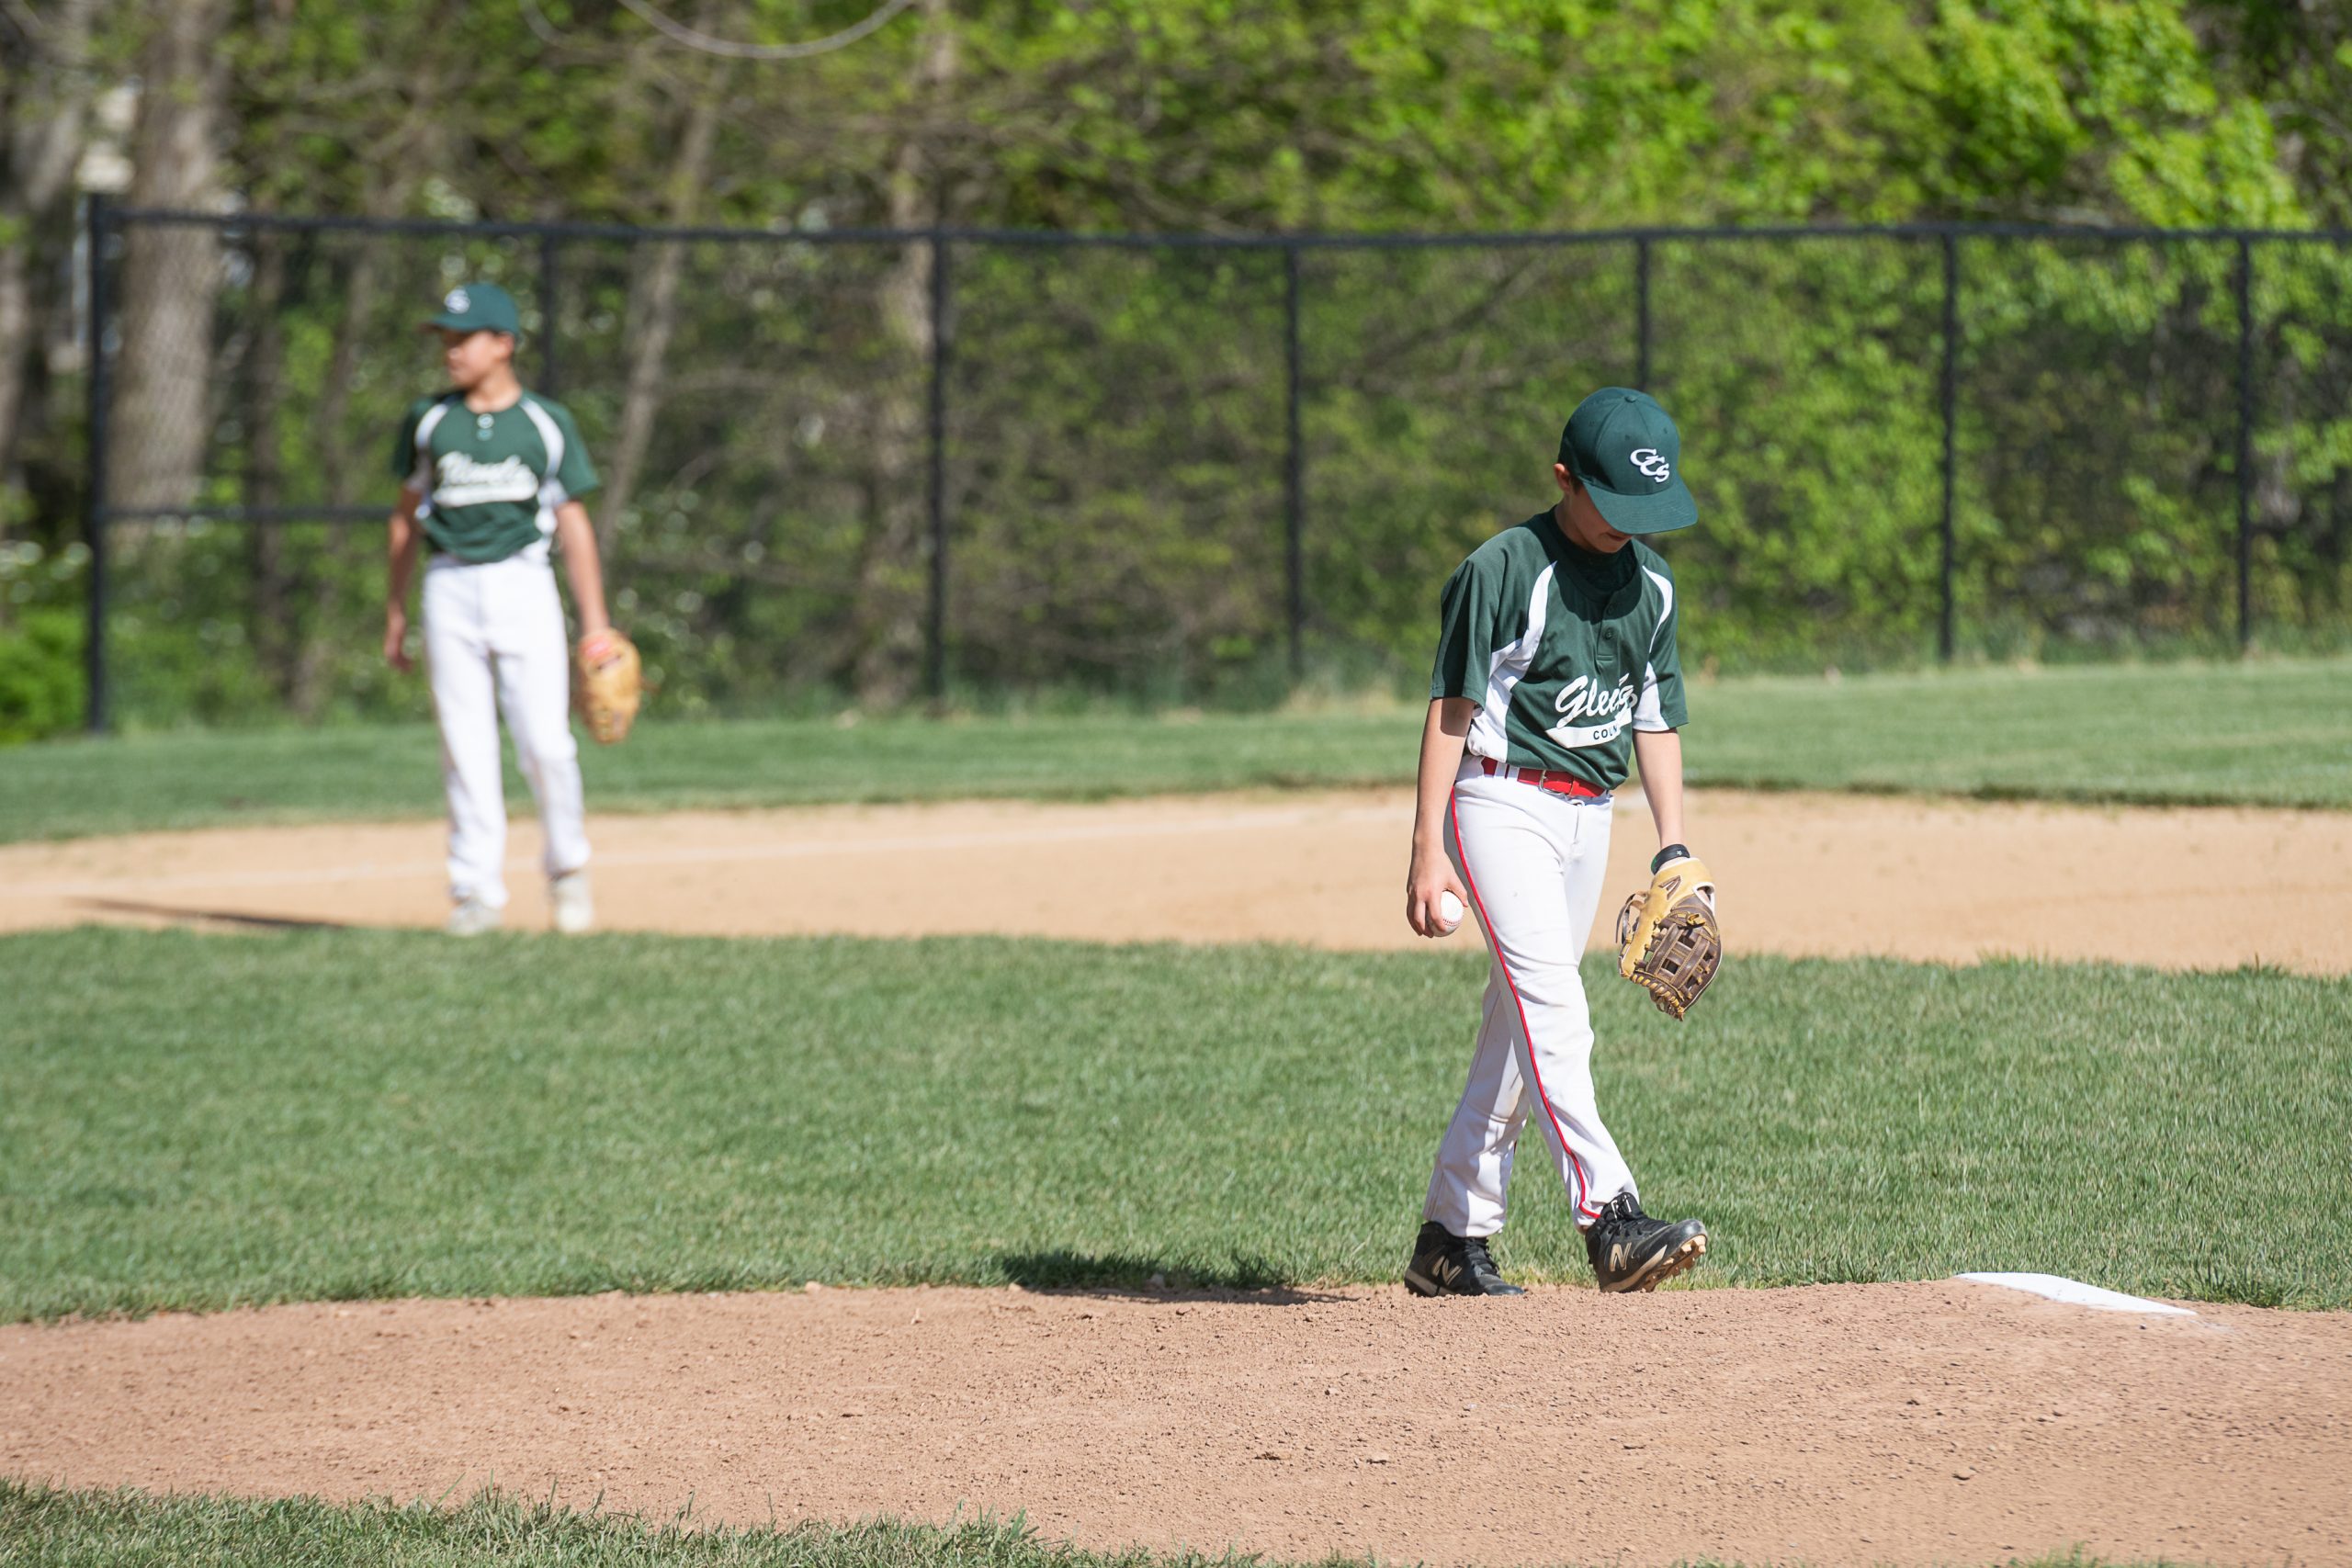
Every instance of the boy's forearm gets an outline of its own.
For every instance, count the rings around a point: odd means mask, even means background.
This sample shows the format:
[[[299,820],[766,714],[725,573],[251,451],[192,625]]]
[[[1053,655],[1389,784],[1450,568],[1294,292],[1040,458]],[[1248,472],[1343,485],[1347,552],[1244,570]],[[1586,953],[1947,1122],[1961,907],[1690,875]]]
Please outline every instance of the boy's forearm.
[[[1467,731],[1476,706],[1467,699],[1441,698],[1431,702],[1425,723],[1417,781],[1417,807],[1414,831],[1416,840],[1435,844],[1442,834],[1447,803],[1466,747]]]
[[[582,506],[571,502],[558,513],[562,554],[583,638],[610,629],[595,532]]]
[[[1682,753],[1679,731],[1634,731],[1634,746],[1643,790],[1656,825],[1660,847],[1684,842]]]
[[[404,610],[417,551],[417,530],[411,507],[405,501],[389,518],[387,566],[387,607]]]
[[[582,554],[567,553],[567,570],[580,619],[581,636],[586,637],[611,628],[605,604],[599,562],[594,554],[592,546],[589,553]]]

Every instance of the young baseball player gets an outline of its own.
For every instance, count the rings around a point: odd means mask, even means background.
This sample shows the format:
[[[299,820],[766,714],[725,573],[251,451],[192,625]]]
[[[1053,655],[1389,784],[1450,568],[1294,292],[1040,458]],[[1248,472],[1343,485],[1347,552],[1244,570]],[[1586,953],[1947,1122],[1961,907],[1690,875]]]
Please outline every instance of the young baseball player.
[[[1681,475],[1678,429],[1646,394],[1610,387],[1585,398],[1566,423],[1555,468],[1559,502],[1479,546],[1447,581],[1421,757],[1405,914],[1417,934],[1442,936],[1460,914],[1441,909],[1447,893],[1478,916],[1493,955],[1478,1039],[1464,1093],[1441,1145],[1406,1282],[1419,1294],[1518,1295],[1490,1258],[1487,1240],[1503,1225],[1514,1150],[1531,1116],[1554,1154],[1602,1291],[1646,1290],[1696,1262],[1705,1247],[1699,1221],[1662,1222],[1642,1213],[1632,1175],[1599,1113],[1589,1064],[1593,1037],[1578,967],[1602,890],[1614,792],[1635,757],[1660,846],[1651,871],[1690,856],[1683,844],[1679,728],[1686,720],[1673,578],[1664,560],[1638,537],[1691,525],[1697,511]]]
[[[391,463],[403,486],[390,519],[384,653],[395,670],[408,671],[406,601],[420,536],[429,548],[422,594],[425,655],[442,742],[443,775],[450,818],[447,866],[452,908],[446,929],[469,935],[497,928],[508,896],[503,874],[506,832],[498,724],[502,710],[541,815],[553,925],[565,933],[585,932],[594,924],[581,773],[570,717],[571,649],[548,553],[560,545],[581,622],[582,660],[594,664],[615,639],[606,614],[595,532],[579,498],[599,483],[569,411],[522,388],[512,366],[519,323],[514,299],[494,284],[472,284],[451,290],[424,326],[437,331],[449,389],[414,403],[400,431]]]

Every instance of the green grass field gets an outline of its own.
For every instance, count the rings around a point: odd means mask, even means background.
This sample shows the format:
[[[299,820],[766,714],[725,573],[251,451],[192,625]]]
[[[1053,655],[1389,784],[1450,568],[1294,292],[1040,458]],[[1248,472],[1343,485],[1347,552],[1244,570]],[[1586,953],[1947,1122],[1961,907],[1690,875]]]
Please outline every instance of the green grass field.
[[[973,939],[908,942],[501,937],[458,946],[428,933],[333,932],[232,938],[92,929],[1,939],[0,1320],[292,1300],[932,1281],[1068,1283],[1173,1278],[1233,1285],[1393,1279],[1416,1221],[1430,1155],[1464,1071],[1482,967],[1475,953],[1341,955],[1272,948],[1174,949]],[[1676,1027],[1619,981],[1593,974],[1604,1102],[1655,1210],[1705,1217],[1717,1241],[1704,1280],[1748,1284],[1936,1277],[1968,1269],[2050,1269],[2131,1292],[2307,1306],[2352,1305],[2352,984],[2259,972],[2203,976],[2012,963],[1973,968],[1745,958],[1725,970],[1705,1009]],[[1543,1166],[1530,1160],[1500,1256],[1527,1276],[1582,1279],[1583,1257]]]
[[[950,1529],[883,1520],[839,1528],[819,1524],[736,1529],[667,1520],[650,1521],[485,1496],[447,1509],[379,1502],[337,1506],[312,1499],[153,1498],[130,1492],[60,1492],[0,1478],[0,1560],[26,1568],[176,1568],[198,1562],[217,1568],[1282,1568],[1261,1558],[1140,1551],[1092,1552],[1045,1542],[1020,1521],[975,1521]],[[2006,1568],[2103,1568],[2100,1560],[2074,1553],[2011,1562]],[[1316,1568],[1375,1568],[1369,1561],[1332,1556]]]
[[[2235,804],[2352,808],[2352,660],[2245,663],[1987,669],[1848,679],[1729,681],[1694,693],[1687,752],[1693,783],[1767,788],[1814,787],[2142,804]]]
[[[1695,688],[1686,756],[1693,783],[1771,788],[1815,787],[2107,801],[2352,807],[2352,660],[1962,671],[1826,680],[1733,680]],[[1406,783],[1413,764],[1419,710],[1155,717],[1115,716],[829,723],[755,720],[664,725],[658,709],[627,745],[589,756],[591,803],[600,809],[655,809],[981,796],[1083,797],[1290,784]],[[185,733],[40,744],[0,751],[0,841],[231,823],[429,816],[440,811],[436,740],[428,728]]]

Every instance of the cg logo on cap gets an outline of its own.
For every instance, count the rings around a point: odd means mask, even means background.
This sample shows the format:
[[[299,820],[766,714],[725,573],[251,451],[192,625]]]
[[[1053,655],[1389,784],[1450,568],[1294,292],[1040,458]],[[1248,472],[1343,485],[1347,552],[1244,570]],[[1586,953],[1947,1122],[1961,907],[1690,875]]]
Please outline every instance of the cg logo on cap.
[[[1666,482],[1670,476],[1670,466],[1657,448],[1634,448],[1629,455],[1629,460],[1645,476],[1659,483]]]
[[[466,289],[461,288],[451,290],[446,297],[444,302],[445,308],[451,312],[462,314],[469,310],[470,303],[469,297]]]

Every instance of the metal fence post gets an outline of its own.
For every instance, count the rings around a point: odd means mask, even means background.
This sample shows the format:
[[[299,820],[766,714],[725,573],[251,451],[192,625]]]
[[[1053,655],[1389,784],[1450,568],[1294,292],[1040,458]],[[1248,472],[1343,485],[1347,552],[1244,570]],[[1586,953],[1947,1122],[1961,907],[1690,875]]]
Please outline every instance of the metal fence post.
[[[1285,572],[1289,667],[1294,682],[1303,677],[1306,606],[1304,574],[1304,519],[1301,310],[1302,265],[1299,246],[1285,246],[1286,449],[1285,454]]]
[[[549,397],[559,396],[560,382],[559,350],[559,241],[553,232],[543,231],[539,237],[538,256],[540,305],[542,319],[540,352],[539,389]]]
[[[1942,356],[1940,388],[1942,435],[1939,646],[1939,660],[1948,663],[1955,657],[1955,496],[1959,260],[1957,233],[1948,229],[1942,236]]]
[[[1637,340],[1635,389],[1645,391],[1651,390],[1653,333],[1651,298],[1652,249],[1650,238],[1644,236],[1635,241],[1635,267]]]
[[[107,317],[106,250],[109,233],[109,197],[95,191],[87,198],[88,335],[86,380],[87,408],[86,448],[88,466],[84,537],[88,555],[85,660],[86,728],[91,734],[103,734],[110,728],[106,644],[107,502],[106,493],[110,377],[107,346]]]
[[[2252,292],[2253,253],[2251,240],[2241,233],[2236,242],[2235,289],[2239,333],[2238,418],[2235,467],[2237,522],[2236,545],[2237,634],[2240,651],[2244,654],[2251,647],[2251,569],[2255,339]]]
[[[945,634],[948,538],[946,449],[948,380],[951,347],[949,315],[951,307],[950,249],[944,231],[934,228],[931,235],[932,258],[930,291],[932,348],[929,395],[929,511],[930,531],[929,592],[925,628],[925,685],[933,701],[944,699],[946,684]]]

